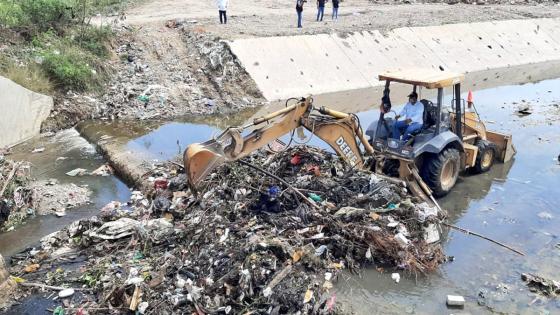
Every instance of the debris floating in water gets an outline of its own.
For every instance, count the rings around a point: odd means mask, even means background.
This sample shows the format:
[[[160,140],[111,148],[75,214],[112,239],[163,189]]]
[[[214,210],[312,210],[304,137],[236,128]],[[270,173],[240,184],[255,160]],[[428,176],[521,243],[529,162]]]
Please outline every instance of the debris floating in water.
[[[232,314],[270,309],[272,313],[322,313],[336,311],[336,298],[332,291],[339,274],[345,269],[355,270],[372,264],[402,268],[405,273],[426,273],[436,270],[445,259],[440,243],[427,244],[426,229],[444,218],[444,213],[416,204],[402,188],[364,171],[352,169],[335,157],[321,150],[308,147],[293,147],[275,155],[260,151],[245,158],[245,162],[221,166],[206,178],[197,197],[186,189],[184,176],[175,164],[154,168],[149,177],[166,179],[166,185],[147,185],[153,190],[133,192],[128,203],[112,202],[105,206],[98,217],[76,221],[68,227],[45,238],[35,255],[28,254],[17,267],[52,259],[53,269],[57,271],[57,255],[70,255],[87,259],[80,268],[51,273],[49,281],[51,285],[80,287],[84,285],[91,290],[73,297],[73,303],[87,303],[90,308],[132,308],[139,313],[174,313],[179,306],[183,312],[226,313]],[[25,273],[26,280],[47,283],[47,273]],[[261,169],[274,176],[261,176],[254,167]],[[395,272],[391,277],[399,283],[401,275]],[[337,170],[333,172],[314,172],[318,169]],[[298,162],[293,164],[293,156],[298,156]]]

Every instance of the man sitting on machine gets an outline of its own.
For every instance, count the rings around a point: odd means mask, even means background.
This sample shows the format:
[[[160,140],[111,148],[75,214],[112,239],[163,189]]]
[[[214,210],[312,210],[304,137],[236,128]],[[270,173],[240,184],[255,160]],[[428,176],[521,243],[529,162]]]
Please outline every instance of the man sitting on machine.
[[[418,100],[418,96],[416,92],[412,92],[412,93],[408,95],[409,101],[404,107],[401,111],[399,115],[396,115],[395,120],[393,127],[392,137],[399,140],[404,131],[403,141],[408,141],[413,133],[421,129],[423,125],[423,119],[424,105]],[[399,120],[400,117],[404,117],[406,119],[399,121]]]

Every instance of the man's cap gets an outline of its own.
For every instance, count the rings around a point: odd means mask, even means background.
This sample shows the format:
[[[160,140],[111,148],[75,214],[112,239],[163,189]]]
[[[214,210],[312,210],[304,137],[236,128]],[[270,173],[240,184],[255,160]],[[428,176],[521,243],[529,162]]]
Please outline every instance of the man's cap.
[[[411,98],[418,98],[418,94],[415,92],[413,92],[409,94],[408,97]]]

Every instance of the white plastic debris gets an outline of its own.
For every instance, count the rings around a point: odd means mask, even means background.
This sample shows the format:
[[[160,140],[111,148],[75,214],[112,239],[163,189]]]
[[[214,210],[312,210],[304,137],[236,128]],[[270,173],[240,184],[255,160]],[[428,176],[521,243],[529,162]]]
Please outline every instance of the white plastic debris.
[[[407,237],[402,234],[403,233],[399,233],[394,236],[394,237],[397,242],[403,247],[406,247],[410,242]]]
[[[370,176],[370,180],[369,181],[370,185],[372,185],[372,186],[378,183],[380,180],[376,175],[372,173]]]
[[[236,189],[234,196],[234,200],[238,200],[241,199],[239,198],[248,194],[247,189],[243,188],[239,188],[241,189]]]
[[[425,241],[429,244],[437,242],[440,240],[440,235],[436,225],[434,224],[429,224],[424,230],[424,237]]]
[[[62,290],[58,293],[59,298],[63,298],[71,296],[75,293],[74,289],[70,288]]]
[[[75,169],[70,171],[66,173],[66,175],[74,177],[77,176],[81,176],[86,174],[87,170],[82,168],[77,168]]]
[[[318,256],[324,255],[322,254],[327,250],[327,246],[326,245],[322,245],[320,246],[316,249],[315,250],[315,255]]]
[[[147,302],[141,302],[138,306],[138,313],[140,314],[144,314],[147,309],[149,305],[149,303]]]
[[[553,219],[553,215],[551,213],[544,211],[539,213],[538,212],[538,217],[545,220],[549,220]]]
[[[178,276],[177,275],[177,279],[176,286],[179,288],[184,288],[186,283],[186,281],[180,277]]]
[[[465,300],[463,296],[449,295],[447,295],[447,305],[450,306],[464,306],[465,302]]]
[[[320,239],[324,237],[326,235],[323,233],[319,233],[314,235],[310,238],[315,239]]]
[[[124,283],[127,285],[137,285],[143,282],[145,280],[141,277],[134,277],[129,279]]]
[[[230,229],[229,231],[229,228],[227,228],[226,227],[225,232],[220,238],[219,242],[221,243],[225,242],[228,237]]]
[[[112,174],[114,172],[111,166],[107,165],[103,165],[91,172],[91,175],[98,176],[108,176]]]
[[[133,201],[139,201],[144,199],[144,197],[141,191],[133,191],[131,194],[130,200]]]
[[[126,237],[132,235],[135,231],[136,227],[141,223],[133,219],[127,218],[121,218],[118,220],[105,223],[100,227],[94,230],[89,232],[90,236],[106,240],[112,240],[121,238]]]
[[[438,212],[438,210],[435,206],[433,207],[429,206],[426,202],[419,204],[417,207],[417,213],[418,219],[421,223],[422,222],[426,221],[429,217],[433,216],[437,216]]]
[[[393,280],[397,283],[401,282],[400,281],[400,274],[398,273],[392,273],[391,277],[392,279]]]
[[[37,148],[36,147],[33,151],[32,149],[32,153],[40,153],[45,151],[45,147],[41,147]]]
[[[326,281],[330,281],[332,278],[333,274],[330,272],[326,272],[325,275],[325,279]]]
[[[401,223],[402,224],[399,224],[397,228],[397,232],[407,237],[411,236],[410,235],[410,234],[407,229],[405,225]]]
[[[271,288],[267,286],[263,291],[263,295],[264,297],[268,297],[272,294],[272,290]]]

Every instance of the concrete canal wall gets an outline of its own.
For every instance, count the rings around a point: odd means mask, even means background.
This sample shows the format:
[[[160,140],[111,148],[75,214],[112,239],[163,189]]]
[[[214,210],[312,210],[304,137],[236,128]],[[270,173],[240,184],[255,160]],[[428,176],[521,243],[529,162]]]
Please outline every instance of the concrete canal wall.
[[[39,134],[42,122],[48,117],[53,106],[53,100],[51,97],[31,91],[21,86],[6,78],[0,76],[0,148],[13,146],[34,136]]]
[[[232,51],[237,57],[255,81],[265,97],[269,100],[275,100],[303,96],[309,94],[321,94],[377,86],[381,84],[377,79],[378,74],[384,71],[414,67],[441,69],[459,72],[473,72],[556,60],[560,60],[560,19],[526,19],[474,23],[452,24],[438,26],[397,28],[385,34],[375,30],[344,35],[328,34],[240,39],[229,43]]]

